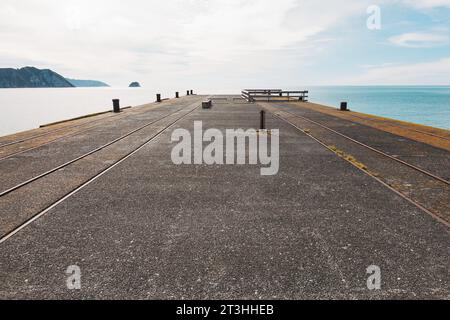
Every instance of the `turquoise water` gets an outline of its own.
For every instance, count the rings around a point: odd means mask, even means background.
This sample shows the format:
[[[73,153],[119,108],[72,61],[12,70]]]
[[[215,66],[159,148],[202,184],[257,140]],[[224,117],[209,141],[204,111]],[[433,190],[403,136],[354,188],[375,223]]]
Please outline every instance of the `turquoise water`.
[[[339,106],[341,101],[347,101],[351,110],[385,117],[442,128],[446,129],[450,129],[450,86],[339,86],[322,86],[320,87],[309,87],[310,95],[310,101],[331,106]]]

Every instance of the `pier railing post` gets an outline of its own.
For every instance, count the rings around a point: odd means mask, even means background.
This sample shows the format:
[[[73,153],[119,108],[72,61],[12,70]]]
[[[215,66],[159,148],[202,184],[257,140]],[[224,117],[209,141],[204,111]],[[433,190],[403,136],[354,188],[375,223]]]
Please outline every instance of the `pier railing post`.
[[[265,130],[266,129],[265,120],[265,111],[263,110],[261,110],[260,115],[260,128],[261,130]]]
[[[114,99],[112,100],[113,102],[113,112],[115,113],[119,113],[120,111],[120,100],[118,99]]]

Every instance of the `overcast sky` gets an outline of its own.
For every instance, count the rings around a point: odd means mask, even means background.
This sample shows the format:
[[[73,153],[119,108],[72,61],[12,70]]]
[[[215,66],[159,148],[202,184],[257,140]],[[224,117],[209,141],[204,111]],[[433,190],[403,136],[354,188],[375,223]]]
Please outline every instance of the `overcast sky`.
[[[450,84],[450,0],[385,0],[377,1],[355,0],[148,0],[2,0],[0,6],[0,67],[20,67],[28,65],[50,69],[72,78],[102,80],[114,86],[126,86],[132,81],[140,81],[145,87],[164,88],[186,87],[217,91],[247,87],[300,87],[308,85],[349,84]],[[369,29],[366,22],[374,12],[370,5],[377,5],[381,10],[381,29]]]

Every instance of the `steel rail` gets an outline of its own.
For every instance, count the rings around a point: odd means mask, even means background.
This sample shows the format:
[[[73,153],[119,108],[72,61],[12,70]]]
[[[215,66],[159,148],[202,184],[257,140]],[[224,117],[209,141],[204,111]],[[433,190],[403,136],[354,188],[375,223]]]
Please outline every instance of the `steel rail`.
[[[442,218],[437,214],[431,211],[418,202],[410,198],[394,188],[382,180],[378,177],[366,170],[364,170],[359,167],[354,163],[343,158],[346,161],[356,168],[363,172],[377,181],[381,184],[389,189],[402,198],[415,206],[426,213],[439,222],[443,224],[450,229],[450,223]],[[325,143],[319,139],[315,137],[287,119],[285,119],[278,114],[273,112],[270,113],[274,114],[278,118],[283,121],[287,123],[312,139],[317,142],[324,147],[335,154],[337,153],[329,146]]]
[[[291,111],[281,110],[295,117],[297,117],[321,127],[342,137],[352,142],[388,158],[411,168],[415,170],[431,177],[447,185],[450,185],[450,181],[449,181],[430,172],[419,167],[409,163],[405,161],[392,156],[382,151],[377,149],[357,140],[324,125],[318,122],[303,116],[290,112]]]
[[[27,180],[8,189],[0,192],[0,198],[10,193],[31,183],[48,175],[84,158],[110,146],[115,143],[124,139],[137,132],[142,130],[147,127],[168,117],[184,109],[186,107],[182,107],[173,112],[158,119],[154,120],[131,131],[113,140],[79,156],[56,167]]]
[[[0,245],[26,227],[44,215],[52,209],[72,196],[99,178],[141,150],[147,145],[161,135],[168,129],[175,125],[175,124],[189,115],[199,108],[199,106],[197,106],[168,125],[161,129],[156,133],[149,138],[138,147],[132,151],[128,153],[115,162],[92,177],[88,180],[78,186],[71,191],[67,193],[58,200],[49,205],[44,209],[39,212],[0,238]]]

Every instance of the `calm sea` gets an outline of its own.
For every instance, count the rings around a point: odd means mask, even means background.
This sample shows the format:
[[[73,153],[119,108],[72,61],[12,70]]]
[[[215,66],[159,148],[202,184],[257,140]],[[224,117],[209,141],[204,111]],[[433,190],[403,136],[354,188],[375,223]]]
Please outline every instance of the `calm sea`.
[[[331,87],[309,87],[311,101],[331,106],[339,106],[341,101],[347,101],[351,110],[425,125],[447,129],[450,129],[450,86],[366,86],[362,87],[346,86],[335,86]]]
[[[41,125],[85,115],[98,112],[106,111],[112,109],[112,99],[120,99],[122,107],[139,105],[151,102],[156,100],[156,93],[142,88],[39,88],[37,89],[0,89],[0,136],[39,127]]]
[[[52,89],[0,89],[0,136],[38,127],[44,124],[111,109],[112,99],[119,98],[122,106],[134,106],[154,101],[156,92],[143,88],[72,88]],[[330,87],[309,87],[311,101],[331,106],[338,106],[341,101],[347,101],[352,110],[441,128],[450,129],[450,87],[412,86],[381,86],[361,87],[334,86]],[[162,91],[163,97],[172,97],[174,92]]]

